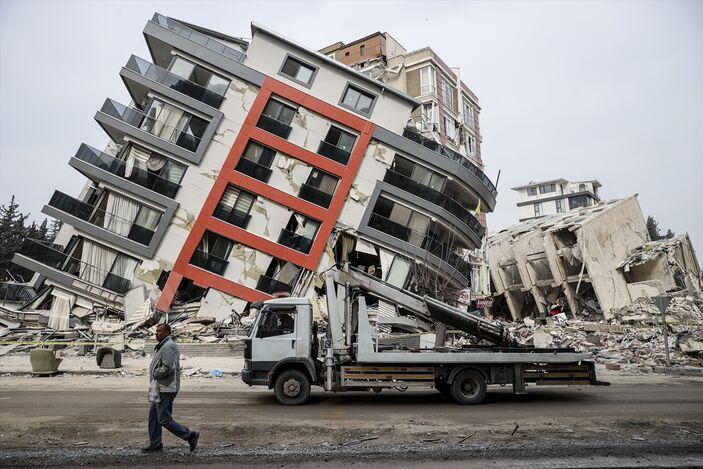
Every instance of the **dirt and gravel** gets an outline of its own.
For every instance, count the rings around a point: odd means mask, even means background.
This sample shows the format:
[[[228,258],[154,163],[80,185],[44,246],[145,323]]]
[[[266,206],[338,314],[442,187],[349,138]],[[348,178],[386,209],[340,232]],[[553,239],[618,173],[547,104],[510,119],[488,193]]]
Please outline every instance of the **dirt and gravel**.
[[[600,370],[600,378],[614,383],[608,387],[530,387],[526,396],[513,396],[507,388],[495,388],[481,406],[461,407],[433,392],[400,392],[333,394],[314,392],[311,404],[299,407],[279,406],[268,389],[246,387],[236,376],[210,377],[199,373],[184,379],[173,411],[181,422],[202,431],[201,447],[191,456],[182,441],[165,434],[166,451],[158,455],[142,455],[138,449],[146,443],[146,379],[135,367],[131,372],[96,375],[64,374],[52,378],[0,375],[0,466],[31,465],[155,465],[210,464],[317,465],[404,461],[410,466],[424,467],[428,463],[448,465],[485,461],[529,461],[548,467],[588,465],[690,466],[703,465],[703,378],[632,374]]]

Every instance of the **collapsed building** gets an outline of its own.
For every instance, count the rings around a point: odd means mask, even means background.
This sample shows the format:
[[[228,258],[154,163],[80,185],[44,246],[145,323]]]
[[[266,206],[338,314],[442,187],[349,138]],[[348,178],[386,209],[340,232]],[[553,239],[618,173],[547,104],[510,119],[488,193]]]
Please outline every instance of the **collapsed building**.
[[[41,212],[64,222],[53,244],[29,239],[12,261],[37,273],[31,283],[37,294],[15,312],[3,312],[5,323],[15,325],[33,321],[54,331],[77,331],[81,334],[118,334],[136,325],[152,324],[157,313],[200,338],[235,325],[252,303],[282,293],[315,298],[323,284],[319,274],[344,261],[399,288],[406,288],[446,300],[447,292],[467,303],[488,292],[488,275],[480,248],[485,231],[485,213],[494,210],[497,192],[477,157],[480,138],[469,146],[420,135],[412,121],[422,102],[410,95],[255,23],[248,41],[156,14],[143,30],[151,60],[132,56],[118,73],[131,97],[128,105],[108,98],[94,117],[111,140],[103,150],[82,143],[68,164],[86,177],[87,183],[77,195],[56,191]],[[478,100],[456,74],[446,77],[423,75],[433,90],[441,89],[445,101],[432,106],[433,112],[454,116],[446,132],[454,133],[459,125],[478,135]]]
[[[683,291],[699,296],[701,291],[701,271],[688,235],[684,234],[671,239],[650,242],[642,213],[635,195],[624,199],[604,202],[599,204],[528,221],[493,234],[487,240],[487,253],[496,304],[493,311],[497,315],[519,320],[524,317],[543,317],[553,305],[575,317],[600,313],[607,320],[614,319],[614,314],[638,300]]]

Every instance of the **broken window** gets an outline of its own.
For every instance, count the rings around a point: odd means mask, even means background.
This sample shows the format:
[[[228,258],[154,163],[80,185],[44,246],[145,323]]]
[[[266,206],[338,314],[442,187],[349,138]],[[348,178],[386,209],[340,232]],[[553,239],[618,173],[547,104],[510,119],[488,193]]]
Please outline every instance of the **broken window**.
[[[281,69],[281,74],[282,74],[290,78],[307,86],[311,84],[316,70],[316,68],[294,57],[288,56],[285,61]]]
[[[286,226],[281,232],[278,243],[285,246],[307,254],[311,248],[315,237],[320,226],[320,222],[309,218],[294,212]]]
[[[444,115],[444,125],[445,133],[446,137],[451,140],[455,140],[457,135],[456,130],[456,124],[454,119],[448,115]]]
[[[538,259],[528,259],[527,263],[531,269],[531,273],[533,278],[533,282],[540,282],[549,281],[553,279],[551,271],[548,260],[545,258],[540,258]]]
[[[252,193],[243,190],[229,183],[226,189],[214,212],[213,216],[234,225],[245,229],[250,218],[249,213],[253,204],[256,199],[256,195]]]
[[[421,131],[425,132],[433,130],[434,125],[438,124],[439,120],[439,110],[437,105],[433,102],[422,104],[422,126]]]
[[[262,275],[258,278],[256,289],[263,292],[271,294],[282,292],[290,294],[302,270],[301,268],[289,262],[273,258],[264,275]]]
[[[521,278],[517,264],[514,261],[513,263],[507,264],[501,266],[503,273],[504,280],[507,288],[516,287],[522,287],[522,282]]]

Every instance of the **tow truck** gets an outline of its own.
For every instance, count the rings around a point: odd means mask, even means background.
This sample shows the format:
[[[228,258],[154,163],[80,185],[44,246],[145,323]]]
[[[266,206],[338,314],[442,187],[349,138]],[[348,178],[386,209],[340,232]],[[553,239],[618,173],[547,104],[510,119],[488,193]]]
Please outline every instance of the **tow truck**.
[[[461,404],[480,404],[484,399],[488,385],[511,385],[513,393],[524,394],[527,384],[548,385],[608,385],[597,380],[594,364],[588,354],[578,353],[572,348],[538,348],[518,345],[505,327],[426,296],[420,296],[392,285],[346,265],[341,269],[329,270],[324,275],[328,318],[324,332],[314,320],[311,301],[305,297],[282,297],[252,304],[258,312],[249,337],[245,340],[243,381],[250,386],[266,386],[274,391],[277,401],[284,405],[302,405],[310,398],[311,386],[320,386],[327,392],[370,391],[381,392],[384,388],[407,389],[435,389]],[[372,301],[382,299],[395,305],[405,313],[422,321],[450,326],[480,339],[479,344],[455,348],[439,346],[429,349],[414,349],[380,342],[378,331],[369,321],[367,297]]]

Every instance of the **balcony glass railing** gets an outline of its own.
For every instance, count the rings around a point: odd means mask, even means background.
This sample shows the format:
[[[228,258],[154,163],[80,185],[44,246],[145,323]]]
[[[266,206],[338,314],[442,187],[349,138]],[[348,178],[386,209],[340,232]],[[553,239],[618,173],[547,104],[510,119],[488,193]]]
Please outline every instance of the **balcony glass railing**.
[[[336,161],[341,164],[346,165],[348,161],[350,156],[350,152],[325,141],[321,141],[318,149],[317,153],[321,155]]]
[[[300,198],[306,200],[324,208],[328,208],[332,199],[332,194],[327,193],[311,186],[306,184],[302,184],[298,196]]]
[[[432,237],[414,230],[406,226],[391,220],[378,214],[373,213],[369,221],[370,227],[418,247],[429,253],[448,264],[461,273],[465,278],[470,279],[471,265],[451,248],[452,247]]]
[[[219,204],[218,205],[215,210],[213,215],[214,217],[231,224],[242,228],[246,228],[251,218],[250,214],[241,212],[236,210],[235,211],[233,207],[229,207],[225,205]]]
[[[50,200],[48,205],[83,220],[116,234],[125,236],[119,233],[123,230],[127,231],[126,239],[127,238],[143,245],[149,245],[154,234],[154,231],[137,224],[135,222],[110,213],[87,203],[67,195],[59,191],[55,191]],[[112,220],[114,226],[103,227],[104,221],[109,216]]]
[[[132,281],[105,270],[84,262],[61,251],[61,246],[32,239],[27,239],[24,243],[18,254],[19,254],[43,264],[77,277],[82,278],[80,273],[89,271],[93,278],[97,272],[104,276],[104,282],[99,286],[120,294],[126,293],[129,289]]]
[[[193,152],[198,148],[201,138],[177,128],[153,117],[149,117],[141,111],[135,108],[126,106],[111,99],[107,99],[101,109],[101,112],[140,129],[187,150]]]
[[[126,68],[170,88],[204,103],[215,108],[219,108],[222,103],[224,96],[191,81],[185,79],[169,71],[136,56],[132,55],[127,64]]]
[[[289,248],[293,249],[306,254],[309,253],[314,240],[304,236],[285,229],[283,229],[279,237],[278,243]]]
[[[253,161],[243,157],[239,160],[235,170],[245,174],[255,179],[259,180],[267,183],[273,171],[270,168]]]
[[[258,280],[256,290],[266,293],[271,294],[282,292],[290,294],[292,291],[293,286],[279,281],[267,276],[261,275]]]
[[[246,55],[213,39],[182,24],[172,20],[156,12],[151,21],[162,26],[211,50],[238,62],[244,62]]]
[[[257,123],[257,127],[268,132],[278,136],[286,140],[290,134],[292,127],[291,126],[265,114],[261,114],[261,115]]]
[[[126,172],[126,163],[122,160],[82,143],[82,145],[74,156],[78,159],[86,162],[94,166],[128,180],[141,186],[173,199],[181,186],[150,172],[135,166],[128,177],[125,176]]]
[[[223,275],[229,262],[226,260],[200,250],[196,250],[193,255],[190,261],[190,264],[204,269],[219,275]]]
[[[406,128],[403,132],[403,136],[436,152],[449,159],[458,163],[467,169],[471,173],[476,176],[495,198],[497,191],[495,186],[479,167],[471,162],[465,157],[459,153],[441,145],[432,139],[426,138],[414,131]]]
[[[468,227],[481,239],[484,235],[485,229],[471,211],[462,206],[452,198],[430,187],[413,180],[401,174],[388,169],[384,177],[384,181],[407,192],[422,198],[432,203],[445,209],[463,222]]]

